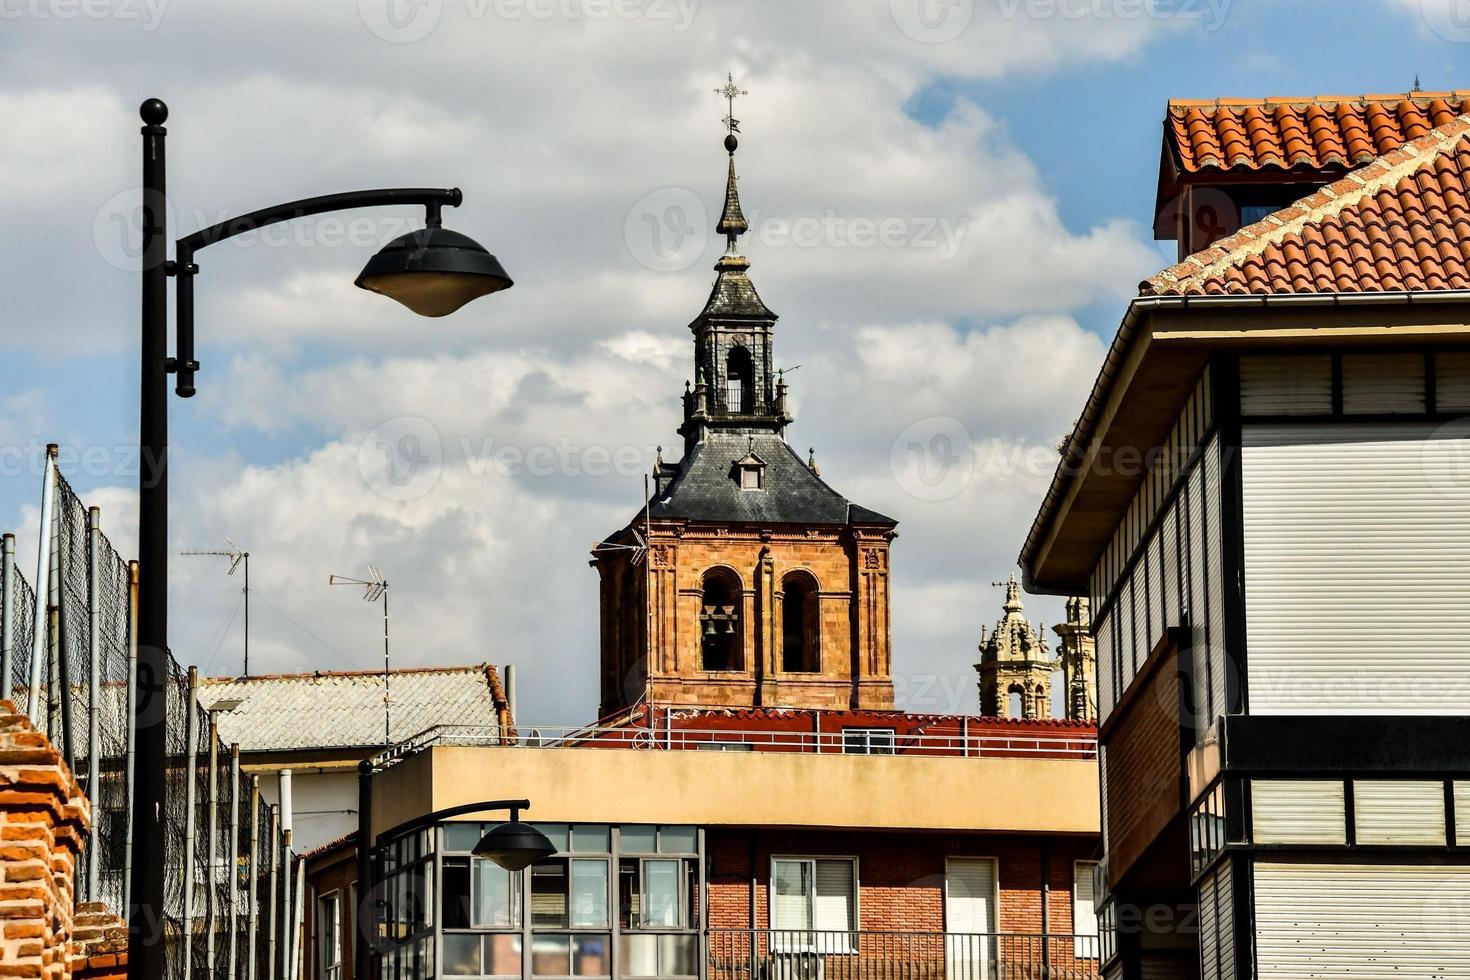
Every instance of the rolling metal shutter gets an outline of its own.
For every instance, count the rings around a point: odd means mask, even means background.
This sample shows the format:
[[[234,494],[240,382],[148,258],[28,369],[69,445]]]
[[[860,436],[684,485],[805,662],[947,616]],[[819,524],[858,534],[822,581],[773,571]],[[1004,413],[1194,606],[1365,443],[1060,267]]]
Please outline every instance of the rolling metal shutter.
[[[1114,653],[1115,649],[1114,636],[1114,621],[1115,611],[1110,611],[1109,615],[1097,623],[1096,644],[1099,723],[1105,722],[1110,716],[1114,705],[1114,684],[1115,672]]]
[[[1250,709],[1255,714],[1470,714],[1470,657],[1464,656],[1464,637],[1470,634],[1470,484],[1465,474],[1463,441],[1434,422],[1246,425],[1243,432],[1244,539]]]
[[[1210,714],[1211,720],[1227,713],[1227,686],[1225,680],[1230,658],[1225,645],[1224,623],[1223,548],[1221,529],[1221,466],[1219,440],[1215,438],[1207,445],[1201,468],[1203,472],[1203,503],[1202,513],[1206,576],[1206,610],[1202,612],[1206,630],[1207,662],[1209,666],[1211,699]]]
[[[1244,356],[1240,358],[1239,369],[1241,408],[1245,416],[1330,414],[1332,406],[1331,356],[1324,355],[1278,355]]]
[[[1211,873],[1201,881],[1199,891],[1199,931],[1201,955],[1201,980],[1220,980],[1220,973],[1218,956],[1219,948],[1219,929],[1217,909],[1217,883],[1215,875]]]
[[[1454,801],[1456,818],[1455,835],[1455,843],[1459,846],[1470,846],[1470,782],[1460,781],[1454,781],[1453,786]]]
[[[1254,842],[1265,844],[1346,844],[1345,787],[1340,780],[1256,780],[1251,781],[1252,826]]]
[[[1465,929],[1464,910],[1470,906],[1470,866],[1428,866],[1289,864],[1257,863],[1254,870],[1254,898],[1258,975],[1261,980],[1319,980],[1323,978],[1395,978],[1399,980],[1437,980],[1470,976],[1470,930]]]
[[[1358,780],[1354,783],[1355,835],[1357,844],[1406,844],[1444,845],[1446,841],[1446,823],[1444,783],[1436,781],[1392,780]]]
[[[1369,354],[1344,354],[1341,358],[1342,382],[1342,407],[1345,414],[1425,413],[1425,356],[1421,353],[1376,353]]]

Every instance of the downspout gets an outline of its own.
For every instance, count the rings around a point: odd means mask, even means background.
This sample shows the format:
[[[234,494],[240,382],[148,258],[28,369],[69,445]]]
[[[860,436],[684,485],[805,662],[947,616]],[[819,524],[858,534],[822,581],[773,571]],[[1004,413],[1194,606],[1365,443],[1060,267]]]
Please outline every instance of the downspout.
[[[369,930],[373,925],[372,917],[364,915],[364,910],[372,908],[371,855],[370,851],[372,810],[371,784],[374,768],[370,759],[364,759],[358,765],[358,822],[356,847],[358,907],[352,911],[356,934],[352,976],[355,980],[372,976],[372,972],[367,968],[371,960]]]

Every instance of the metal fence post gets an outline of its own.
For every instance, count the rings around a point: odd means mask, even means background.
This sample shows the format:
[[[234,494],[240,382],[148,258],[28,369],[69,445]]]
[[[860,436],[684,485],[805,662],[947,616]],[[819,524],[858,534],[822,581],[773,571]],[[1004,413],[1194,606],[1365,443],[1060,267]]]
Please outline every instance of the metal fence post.
[[[219,808],[218,773],[219,769],[217,716],[213,710],[208,710],[209,749],[208,754],[209,770],[207,788],[208,797],[207,826],[207,882],[205,898],[205,956],[208,970],[215,973],[216,961],[216,933],[218,928],[219,830],[218,826]]]
[[[41,510],[39,526],[35,608],[34,612],[27,712],[37,730],[46,731],[40,720],[40,696],[44,664],[49,651],[47,642],[48,604],[46,598],[49,593],[47,585],[51,567],[51,538],[55,499],[55,464],[57,447],[48,444],[44,468]]]
[[[259,817],[260,801],[259,776],[251,776],[249,840],[247,911],[247,980],[257,980],[258,967],[256,934],[258,925],[259,857]]]
[[[127,709],[124,728],[126,741],[125,782],[127,800],[125,814],[126,823],[123,884],[123,910],[130,908],[132,877],[133,835],[134,831],[132,815],[133,807],[136,739],[135,735],[136,675],[138,648],[138,636],[137,631],[139,566],[137,560],[128,562],[127,679],[126,689]]]
[[[188,670],[188,698],[186,703],[185,822],[182,928],[182,943],[183,977],[188,980],[192,977],[193,917],[193,896],[197,864],[195,850],[196,822],[197,744],[197,669],[191,666]]]
[[[279,804],[273,804],[270,809],[271,821],[271,831],[269,835],[270,853],[267,926],[267,941],[268,959],[267,980],[276,980],[277,953],[278,895],[278,872],[280,857],[282,850],[279,844]]]
[[[12,695],[12,674],[15,651],[14,609],[15,551],[15,536],[6,532],[0,540],[0,594],[0,629],[0,699],[10,700]]]
[[[87,893],[89,900],[96,901],[98,897],[100,866],[100,793],[101,769],[100,708],[101,670],[100,655],[100,566],[101,546],[100,509],[94,506],[88,509],[88,585],[87,589],[89,670],[88,681],[88,796],[93,822],[93,829],[88,843]]]
[[[237,962],[238,946],[239,852],[239,810],[240,748],[237,742],[231,745],[230,796],[227,867],[225,871],[229,889],[228,925],[229,931],[227,980],[235,980],[238,976]]]
[[[282,980],[292,980],[293,976],[294,938],[291,931],[291,923],[293,916],[293,893],[291,849],[292,830],[283,824],[280,850],[281,854],[282,896]]]

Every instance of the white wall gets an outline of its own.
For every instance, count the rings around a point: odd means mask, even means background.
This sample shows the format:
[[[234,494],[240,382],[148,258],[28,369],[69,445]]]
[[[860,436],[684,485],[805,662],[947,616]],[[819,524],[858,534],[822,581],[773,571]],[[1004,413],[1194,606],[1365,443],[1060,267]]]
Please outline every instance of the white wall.
[[[356,770],[323,772],[307,769],[293,769],[292,788],[294,816],[293,849],[299,854],[357,830],[358,791]],[[260,772],[262,797],[271,805],[279,802],[278,778],[274,771]]]

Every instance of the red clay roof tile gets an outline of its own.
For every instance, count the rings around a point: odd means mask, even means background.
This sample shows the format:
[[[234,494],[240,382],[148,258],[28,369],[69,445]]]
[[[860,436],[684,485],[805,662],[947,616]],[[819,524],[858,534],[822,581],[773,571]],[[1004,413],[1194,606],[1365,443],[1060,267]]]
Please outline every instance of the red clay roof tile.
[[[1470,289],[1470,118],[1469,114],[1450,120],[1348,174],[1344,178],[1189,257],[1141,284],[1142,295],[1268,294]],[[1382,129],[1387,110],[1369,114],[1369,125]],[[1344,138],[1350,146],[1361,137],[1345,130]]]
[[[1449,92],[1255,99],[1170,100],[1165,132],[1181,171],[1188,174],[1209,170],[1241,170],[1349,168],[1394,150],[1470,110],[1470,90]]]

